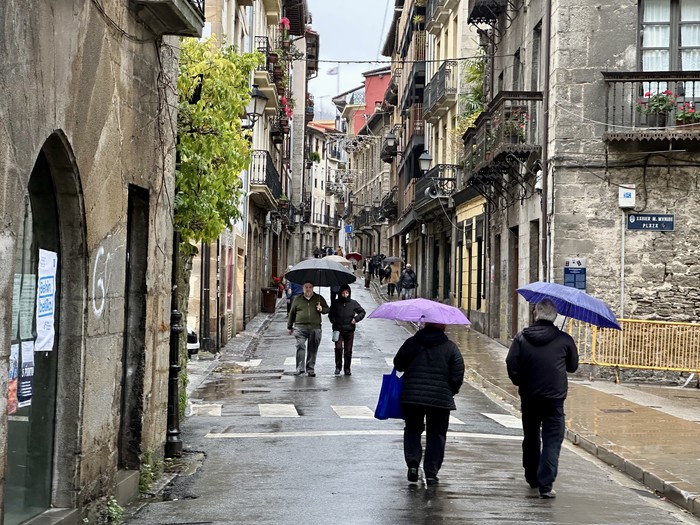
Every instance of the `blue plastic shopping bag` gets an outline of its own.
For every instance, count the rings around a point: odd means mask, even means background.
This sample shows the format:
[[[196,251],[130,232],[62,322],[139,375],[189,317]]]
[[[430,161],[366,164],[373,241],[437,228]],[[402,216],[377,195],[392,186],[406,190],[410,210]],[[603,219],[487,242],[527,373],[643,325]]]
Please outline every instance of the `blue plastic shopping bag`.
[[[390,374],[383,374],[382,386],[380,392],[379,397],[375,411],[375,418],[382,420],[391,418],[400,419],[405,419],[400,404],[401,393],[403,386],[403,378],[396,375],[395,367]]]

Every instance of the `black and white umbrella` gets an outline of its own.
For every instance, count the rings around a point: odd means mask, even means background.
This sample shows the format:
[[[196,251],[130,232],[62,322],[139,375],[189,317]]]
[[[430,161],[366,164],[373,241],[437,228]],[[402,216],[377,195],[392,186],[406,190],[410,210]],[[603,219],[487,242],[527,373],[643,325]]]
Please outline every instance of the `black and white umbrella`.
[[[316,286],[340,286],[344,284],[350,284],[356,280],[355,275],[346,268],[337,262],[331,260],[312,258],[299,262],[290,270],[286,272],[285,277],[290,281],[298,284],[302,284],[307,281],[311,282]]]

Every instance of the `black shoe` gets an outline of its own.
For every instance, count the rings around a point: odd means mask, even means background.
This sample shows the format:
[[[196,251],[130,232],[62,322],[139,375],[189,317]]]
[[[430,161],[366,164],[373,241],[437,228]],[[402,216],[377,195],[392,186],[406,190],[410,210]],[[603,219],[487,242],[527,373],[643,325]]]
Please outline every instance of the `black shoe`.
[[[334,374],[336,375],[340,375],[341,368],[340,370],[340,368],[336,368]]]
[[[294,375],[300,376],[298,375],[303,375],[305,372],[301,370],[296,370],[294,373]]]
[[[547,492],[540,492],[540,498],[545,499],[552,499],[556,498],[556,492],[553,490],[551,490]]]
[[[314,371],[309,371],[308,374],[309,377],[315,377],[316,375]]]
[[[408,470],[407,476],[407,480],[412,483],[414,483],[418,482],[418,468],[416,467],[409,467]]]
[[[430,486],[438,485],[439,483],[439,478],[436,476],[426,476],[426,484]]]
[[[350,370],[346,370],[345,369],[344,374],[348,376],[352,375],[351,371]]]

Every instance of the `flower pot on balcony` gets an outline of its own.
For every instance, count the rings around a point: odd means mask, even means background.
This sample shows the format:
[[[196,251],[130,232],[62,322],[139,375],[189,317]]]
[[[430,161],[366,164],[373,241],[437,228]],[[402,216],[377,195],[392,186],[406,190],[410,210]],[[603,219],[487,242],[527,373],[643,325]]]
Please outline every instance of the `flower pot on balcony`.
[[[662,128],[666,127],[667,113],[649,113],[647,116],[647,123],[649,127],[656,128]]]
[[[267,56],[269,62],[273,64],[277,64],[279,60],[279,55],[275,52],[269,52]],[[281,67],[279,66],[275,66],[275,70],[279,67],[281,72]]]

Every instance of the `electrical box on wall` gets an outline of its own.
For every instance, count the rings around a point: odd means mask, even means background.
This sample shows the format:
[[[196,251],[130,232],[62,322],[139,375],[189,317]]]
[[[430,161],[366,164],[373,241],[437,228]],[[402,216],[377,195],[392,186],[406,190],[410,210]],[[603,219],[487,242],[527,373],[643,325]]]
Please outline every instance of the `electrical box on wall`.
[[[636,204],[636,188],[634,184],[629,184],[625,185],[621,185],[619,188],[619,207],[624,209],[625,208],[634,208]]]

